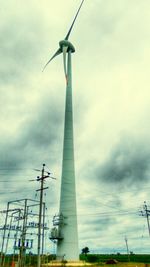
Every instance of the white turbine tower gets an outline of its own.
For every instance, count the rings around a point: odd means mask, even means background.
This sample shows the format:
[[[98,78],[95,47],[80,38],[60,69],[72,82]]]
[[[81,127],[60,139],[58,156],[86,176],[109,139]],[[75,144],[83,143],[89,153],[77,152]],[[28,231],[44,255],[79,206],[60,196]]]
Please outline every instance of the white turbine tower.
[[[50,63],[50,61],[60,54],[63,53],[64,70],[66,79],[66,96],[65,113],[64,136],[63,153],[62,168],[61,187],[60,204],[59,215],[54,217],[54,226],[58,226],[54,228],[51,235],[51,239],[57,239],[57,258],[61,258],[65,257],[65,259],[79,261],[78,235],[77,222],[76,197],[75,175],[74,156],[74,151],[73,128],[73,120],[72,97],[72,79],[71,58],[71,54],[76,51],[74,47],[68,40],[71,32],[84,0],[82,0],[78,10],[69,30],[64,40],[60,41],[59,44],[60,47],[47,63],[44,68]]]

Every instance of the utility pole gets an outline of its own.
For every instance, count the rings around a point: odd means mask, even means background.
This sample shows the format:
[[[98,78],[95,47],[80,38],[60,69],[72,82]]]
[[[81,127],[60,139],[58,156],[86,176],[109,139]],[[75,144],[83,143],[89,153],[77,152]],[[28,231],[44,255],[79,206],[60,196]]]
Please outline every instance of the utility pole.
[[[127,250],[128,260],[130,263],[130,257],[128,245],[128,241],[127,237],[125,237],[126,248]]]
[[[45,176],[45,168],[44,170],[45,164],[43,164],[43,167],[41,173],[41,177],[37,177],[37,181],[40,181],[41,182],[41,186],[40,189],[39,189],[35,191],[40,191],[40,198],[39,213],[38,230],[38,241],[37,262],[37,267],[40,267],[41,263],[41,259],[40,255],[41,249],[41,230],[42,216],[43,196],[43,192],[46,188],[47,189],[49,188],[47,187],[44,188],[44,180],[49,177],[50,173],[47,173],[49,174]],[[43,226],[44,228],[44,225]]]
[[[24,207],[23,222],[22,228],[21,239],[20,254],[20,258],[19,267],[24,267],[25,265],[26,249],[25,242],[26,238],[27,224],[28,210],[27,203],[27,199],[25,199]]]
[[[150,237],[150,222],[149,221],[150,211],[147,206],[146,201],[144,201],[143,210],[142,210],[140,215],[146,217],[147,221],[149,235]]]
[[[45,234],[45,203],[43,203],[43,225],[42,238],[42,256],[44,253],[44,248]]]

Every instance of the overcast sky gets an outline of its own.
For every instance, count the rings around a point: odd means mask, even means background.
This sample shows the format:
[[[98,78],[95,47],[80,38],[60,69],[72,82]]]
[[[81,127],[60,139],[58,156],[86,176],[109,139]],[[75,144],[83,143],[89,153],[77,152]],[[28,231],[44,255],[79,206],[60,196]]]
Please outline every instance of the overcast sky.
[[[129,250],[134,252],[149,253],[150,249],[146,218],[138,216],[145,200],[150,206],[150,128],[149,124],[150,102],[149,86],[150,82],[149,68],[150,56],[150,36],[149,32],[150,18],[150,5],[149,0],[85,0],[84,4],[71,34],[70,40],[77,50],[72,59],[73,69],[74,134],[76,169],[77,199],[80,249],[87,245],[91,251],[102,253],[107,252],[126,252],[124,237],[128,238]],[[57,57],[42,74],[42,69],[45,64],[58,48],[59,42],[65,37],[80,2],[79,0],[39,0],[21,1],[13,0],[4,1],[0,0],[0,89],[1,93],[0,106],[0,185],[0,206],[2,210],[6,208],[7,201],[28,197],[37,199],[35,190],[40,186],[35,182],[28,182],[39,174],[34,169],[41,169],[43,162],[58,180],[47,181],[48,190],[45,195],[49,225],[52,226],[51,218],[59,209],[59,200],[62,154],[64,117],[65,89],[65,82],[62,56]],[[48,240],[47,251],[52,251],[52,245]]]

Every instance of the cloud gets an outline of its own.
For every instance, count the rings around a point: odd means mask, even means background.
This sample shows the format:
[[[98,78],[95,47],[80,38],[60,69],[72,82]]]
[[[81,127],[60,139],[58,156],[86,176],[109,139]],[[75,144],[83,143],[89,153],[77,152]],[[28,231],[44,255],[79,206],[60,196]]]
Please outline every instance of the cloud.
[[[95,176],[100,182],[101,180],[106,183],[112,183],[116,185],[121,184],[121,186],[126,186],[146,182],[148,179],[150,171],[150,166],[149,159],[150,153],[146,142],[138,142],[129,137],[127,138],[129,139],[122,140],[114,147],[110,153],[109,157],[106,159],[105,163],[97,167],[95,171]]]
[[[33,108],[33,114],[23,123],[23,127],[20,128],[16,135],[13,139],[7,138],[10,140],[5,141],[1,140],[1,154],[4,156],[0,158],[0,163],[1,167],[18,167],[21,165],[30,165],[33,160],[36,161],[36,156],[39,159],[38,150],[42,157],[45,151],[49,148],[52,152],[57,146],[58,141],[60,145],[60,139],[62,142],[62,133],[60,136],[60,132],[64,133],[63,132],[63,119],[62,112],[60,108],[55,109],[54,106],[50,106],[50,102],[43,98],[43,105],[37,106]]]

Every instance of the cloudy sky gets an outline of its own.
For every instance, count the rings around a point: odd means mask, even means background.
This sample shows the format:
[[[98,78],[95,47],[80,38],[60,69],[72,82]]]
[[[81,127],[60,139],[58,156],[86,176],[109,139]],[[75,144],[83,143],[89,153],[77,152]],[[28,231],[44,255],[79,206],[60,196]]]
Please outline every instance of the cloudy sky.
[[[80,249],[87,245],[91,251],[101,253],[126,252],[125,235],[128,240],[129,250],[135,252],[150,253],[149,240],[146,218],[138,215],[145,201],[150,205],[149,193],[150,189],[150,128],[149,124],[150,98],[149,86],[150,82],[149,68],[150,56],[150,36],[149,32],[150,18],[150,4],[148,0],[85,0],[84,4],[73,30],[70,39],[77,51],[73,56],[73,80],[74,126],[78,215],[79,231],[79,243]],[[69,28],[80,1],[66,0],[37,0],[23,1],[12,0],[4,1],[0,0],[0,89],[1,93],[0,106],[0,186],[0,203],[1,210],[6,208],[7,201],[28,197],[34,199],[39,199],[35,190],[40,186],[35,182],[29,182],[30,179],[35,179],[38,174],[34,169],[41,169],[44,162],[46,165],[46,169],[51,171],[57,180],[46,181],[49,188],[44,195],[47,206],[47,219],[50,226],[52,215],[58,213],[62,155],[65,93],[65,82],[62,57],[57,57],[42,74],[42,68],[58,47],[58,42],[63,39]],[[52,250],[54,246],[47,240],[47,251]]]

